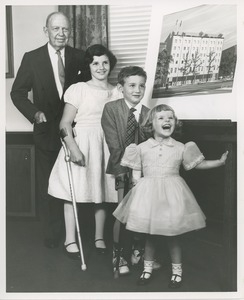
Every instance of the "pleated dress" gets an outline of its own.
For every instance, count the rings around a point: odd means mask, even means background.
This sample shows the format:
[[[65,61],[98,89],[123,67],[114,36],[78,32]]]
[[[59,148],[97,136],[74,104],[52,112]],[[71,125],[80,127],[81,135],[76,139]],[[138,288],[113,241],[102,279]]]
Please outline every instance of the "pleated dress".
[[[138,182],[129,192],[117,207],[113,214],[119,221],[126,224],[126,229],[137,232],[151,234],[169,236],[179,235],[194,230],[202,229],[206,226],[205,220],[206,218],[189,187],[179,173],[181,163],[187,171],[191,169],[204,160],[204,157],[195,143],[191,142],[184,144],[172,138],[166,139],[161,143],[152,138],[138,145],[132,144],[126,148],[121,164],[135,170],[142,171],[143,175]]]
[[[73,131],[76,133],[75,140],[78,146],[85,157],[86,166],[82,167],[76,164],[71,163],[73,182],[75,193],[76,202],[98,203],[107,202],[117,202],[117,193],[115,189],[114,175],[106,174],[106,167],[109,156],[109,152],[101,125],[101,119],[102,113],[105,103],[122,98],[122,94],[115,88],[111,90],[106,90],[94,89],[84,82],[80,82],[69,87],[64,96],[64,101],[72,105],[77,108],[77,113],[75,119],[76,124]],[[49,181],[48,193],[57,198],[71,201],[69,182],[66,163],[64,159],[65,155],[62,147],[58,156],[51,173]]]

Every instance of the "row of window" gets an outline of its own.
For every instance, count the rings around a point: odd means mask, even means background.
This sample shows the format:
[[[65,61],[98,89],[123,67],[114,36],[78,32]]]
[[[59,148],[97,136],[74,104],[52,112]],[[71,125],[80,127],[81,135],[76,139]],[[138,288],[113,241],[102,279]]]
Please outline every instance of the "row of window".
[[[204,39],[200,39],[200,38],[196,40],[197,39],[193,39],[193,41],[190,37],[190,39],[186,39],[182,40],[180,37],[180,39],[174,38],[174,42],[177,43],[177,42],[181,43],[183,41],[185,43],[191,44],[189,43],[193,42],[194,44],[198,43],[196,44],[208,44],[221,45],[223,44],[223,40],[222,39],[220,40],[213,40],[208,38]]]
[[[184,46],[183,49],[183,51],[189,50],[187,51],[191,50],[189,49],[200,51],[198,50],[205,51],[203,50],[208,51],[208,50],[218,52],[219,50],[219,53],[222,49],[222,47],[200,47],[202,48],[198,47],[188,47]],[[177,51],[175,50],[180,50],[183,48],[179,46],[177,46],[179,47],[175,46],[174,45],[173,50]]]
[[[190,55],[190,53],[192,57],[196,56],[196,54],[196,52],[192,53],[188,52],[188,53],[182,53],[182,55],[179,54],[181,53],[172,53],[173,58],[174,57],[178,57],[177,58],[181,56],[183,57],[181,58],[185,58],[183,59],[187,58],[187,54],[188,54],[188,58]],[[207,53],[198,53],[197,57],[198,56],[199,57],[209,57],[209,53],[205,54]],[[223,53],[217,53],[213,51],[212,54],[214,53],[215,57],[221,57],[221,54]]]
[[[190,57],[190,56],[193,57],[198,57],[200,58],[205,57],[209,57],[209,53],[205,54],[207,53],[198,53],[196,56],[196,52],[192,53],[188,52],[189,53],[182,53],[182,55],[181,55],[178,53],[172,53],[172,55],[174,58],[177,57],[187,58],[187,56]],[[217,53],[213,51],[212,53],[211,51],[211,56],[215,55],[214,56],[215,58],[220,57],[221,57],[221,53]]]
[[[179,74],[183,74],[182,70],[181,70],[178,68],[170,68],[170,72],[169,75]],[[208,71],[208,67],[199,67],[195,68],[195,73],[198,72],[203,72],[207,73]],[[218,66],[212,66],[211,68],[211,72],[218,71]],[[188,71],[189,71],[189,74],[193,72],[194,70],[193,66],[192,68],[191,66]]]
[[[220,64],[220,60],[218,59],[214,59],[214,61],[212,61],[212,65],[213,64],[219,65]],[[203,65],[206,64],[204,63],[209,64],[209,62],[207,59],[205,63],[205,60],[201,60],[203,61],[198,61],[198,63]],[[177,59],[175,62],[171,63],[171,65],[176,64],[174,65],[178,64],[179,61]],[[182,60],[181,63],[182,64],[186,63],[186,61]]]

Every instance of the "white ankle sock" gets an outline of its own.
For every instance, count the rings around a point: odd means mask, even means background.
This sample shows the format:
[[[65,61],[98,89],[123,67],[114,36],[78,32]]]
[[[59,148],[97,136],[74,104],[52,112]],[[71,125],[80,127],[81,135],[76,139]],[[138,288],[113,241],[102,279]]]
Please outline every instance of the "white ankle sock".
[[[141,278],[144,276],[145,279],[146,277],[146,279],[150,277],[153,269],[153,265],[154,261],[150,261],[144,260],[144,268],[143,272],[149,272],[144,274],[144,275],[141,275]],[[151,274],[148,274],[149,273]]]
[[[175,281],[179,282],[181,281],[181,277],[176,276],[176,279],[174,275],[177,275],[182,276],[182,264],[180,263],[181,264],[176,264],[172,263],[172,275],[171,279],[175,280]]]

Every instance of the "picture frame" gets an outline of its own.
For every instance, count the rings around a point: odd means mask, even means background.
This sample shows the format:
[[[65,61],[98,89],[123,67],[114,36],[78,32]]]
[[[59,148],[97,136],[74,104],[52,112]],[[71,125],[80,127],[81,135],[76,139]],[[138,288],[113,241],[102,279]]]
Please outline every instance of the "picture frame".
[[[13,78],[14,76],[14,69],[13,50],[13,38],[12,19],[12,7],[10,6],[6,6],[6,47],[5,52],[6,50],[5,62],[6,74],[6,78]]]
[[[236,5],[229,5],[227,10],[226,5],[216,4],[218,5],[206,4],[205,5],[195,6],[186,10],[183,10],[163,16],[157,64],[156,68],[152,98],[162,98],[186,96],[207,95],[223,94],[232,92],[237,58],[237,50]]]

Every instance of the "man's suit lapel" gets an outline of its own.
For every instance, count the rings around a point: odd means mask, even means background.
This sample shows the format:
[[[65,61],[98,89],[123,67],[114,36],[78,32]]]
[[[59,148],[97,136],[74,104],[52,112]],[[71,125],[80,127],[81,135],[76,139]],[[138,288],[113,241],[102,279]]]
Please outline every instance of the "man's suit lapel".
[[[150,109],[145,106],[143,104],[142,106],[139,122],[140,124],[144,121],[146,117],[149,110]]]
[[[117,115],[120,117],[121,133],[124,136],[126,133],[127,125],[127,121],[129,113],[129,109],[124,99],[121,99],[120,101],[120,105],[118,107],[118,111]]]
[[[72,63],[74,61],[73,58],[72,52],[70,51],[70,47],[67,46],[65,50],[65,79],[66,83],[68,83],[70,79],[70,75],[72,72],[72,67],[74,67]]]
[[[81,65],[82,57],[78,57],[77,55],[78,55],[76,51],[74,51],[74,48],[69,47],[71,46],[67,46],[65,50],[65,85],[64,90],[65,90],[72,84],[77,82],[78,78],[78,72],[81,71]],[[82,51],[78,54],[81,56],[82,55]]]

